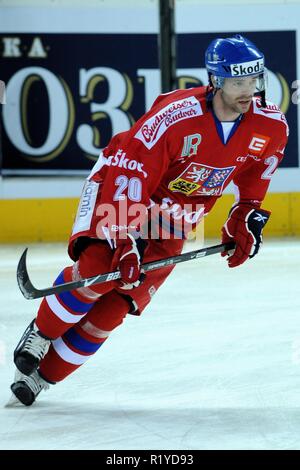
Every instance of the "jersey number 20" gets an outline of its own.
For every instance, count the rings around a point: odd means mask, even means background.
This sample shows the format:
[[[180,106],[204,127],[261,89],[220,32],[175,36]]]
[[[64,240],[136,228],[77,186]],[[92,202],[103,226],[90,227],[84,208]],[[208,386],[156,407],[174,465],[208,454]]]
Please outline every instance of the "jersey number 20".
[[[124,191],[127,189],[128,198],[134,202],[140,202],[142,195],[142,184],[140,179],[136,177],[129,178],[125,175],[121,175],[116,178],[115,183],[118,187],[114,195],[113,200],[116,201],[124,200],[126,196],[125,197]]]

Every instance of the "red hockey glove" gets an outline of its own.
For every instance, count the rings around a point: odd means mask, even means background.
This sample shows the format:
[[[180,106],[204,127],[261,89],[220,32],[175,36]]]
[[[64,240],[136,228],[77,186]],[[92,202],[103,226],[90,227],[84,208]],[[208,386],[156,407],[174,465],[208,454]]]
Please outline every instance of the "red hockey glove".
[[[138,287],[145,278],[145,274],[141,273],[140,268],[147,242],[141,238],[135,239],[132,235],[128,234],[126,239],[115,239],[114,242],[116,248],[115,251],[112,262],[113,270],[116,266],[120,270],[122,283],[121,288],[125,290],[133,289],[134,287]]]
[[[257,208],[249,204],[239,204],[234,207],[231,210],[228,218],[222,229],[222,243],[227,243],[233,240],[236,244],[236,247],[233,253],[228,258],[228,263],[229,267],[235,267],[240,265],[248,259],[253,257],[258,253],[262,240],[262,231],[272,212]],[[228,252],[223,252],[221,256],[225,256],[229,254]]]

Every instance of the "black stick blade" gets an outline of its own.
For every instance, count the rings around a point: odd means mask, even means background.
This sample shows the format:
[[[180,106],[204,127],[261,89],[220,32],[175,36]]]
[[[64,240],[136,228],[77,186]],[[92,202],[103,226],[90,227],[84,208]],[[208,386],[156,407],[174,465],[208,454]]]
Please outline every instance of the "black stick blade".
[[[17,269],[17,281],[20,289],[23,295],[26,299],[31,299],[35,298],[34,293],[35,289],[30,280],[29,277],[26,264],[26,260],[28,248],[26,248],[23,253],[19,261]]]

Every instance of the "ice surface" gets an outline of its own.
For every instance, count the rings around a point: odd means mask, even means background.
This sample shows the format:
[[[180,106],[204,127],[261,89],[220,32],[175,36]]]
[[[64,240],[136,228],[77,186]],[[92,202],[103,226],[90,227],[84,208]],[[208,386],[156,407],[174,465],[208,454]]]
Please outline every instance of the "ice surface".
[[[140,318],[130,316],[91,360],[63,382],[42,393],[32,407],[4,408],[10,396],[9,386],[12,381],[14,370],[12,359],[13,350],[25,328],[35,314],[39,301],[25,301],[18,289],[15,278],[16,264],[25,246],[1,246],[0,252],[0,449],[159,449],[163,450],[226,449],[300,449],[300,240],[266,241],[262,250],[256,258],[236,269],[228,269],[225,260],[217,255],[179,265],[155,297],[152,303]],[[68,261],[64,245],[33,245],[29,247],[28,270],[36,287],[47,287]],[[190,244],[189,249],[197,248]]]

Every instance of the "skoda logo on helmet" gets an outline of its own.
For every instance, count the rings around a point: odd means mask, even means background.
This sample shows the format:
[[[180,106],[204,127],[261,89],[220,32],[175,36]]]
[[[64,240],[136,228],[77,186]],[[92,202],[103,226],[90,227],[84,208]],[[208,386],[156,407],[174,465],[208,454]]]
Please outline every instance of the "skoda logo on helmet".
[[[231,64],[230,67],[231,75],[234,77],[238,76],[242,76],[260,73],[263,72],[264,68],[264,60],[262,59],[257,59],[259,60],[248,62],[246,62],[238,64]]]

